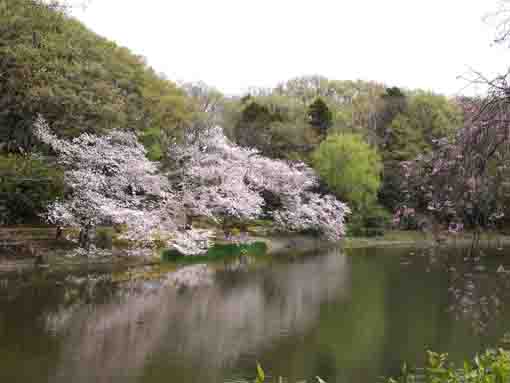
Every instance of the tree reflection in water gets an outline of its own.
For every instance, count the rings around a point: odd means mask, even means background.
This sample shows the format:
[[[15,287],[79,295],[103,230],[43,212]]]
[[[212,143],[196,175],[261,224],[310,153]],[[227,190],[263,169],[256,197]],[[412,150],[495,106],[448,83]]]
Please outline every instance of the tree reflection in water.
[[[167,377],[176,372],[176,368],[189,370],[186,376],[216,381],[222,369],[233,366],[243,355],[252,358],[263,348],[285,335],[304,333],[318,318],[320,305],[338,297],[338,291],[346,291],[349,285],[346,258],[335,251],[328,255],[301,258],[290,264],[263,267],[252,273],[242,273],[243,265],[248,265],[247,260],[219,270],[205,265],[188,266],[170,275],[160,287],[139,285],[123,290],[122,294],[103,303],[85,305],[47,314],[46,319],[57,334],[64,334],[65,345],[53,381],[100,382],[134,381],[147,372],[153,360],[167,357]]]

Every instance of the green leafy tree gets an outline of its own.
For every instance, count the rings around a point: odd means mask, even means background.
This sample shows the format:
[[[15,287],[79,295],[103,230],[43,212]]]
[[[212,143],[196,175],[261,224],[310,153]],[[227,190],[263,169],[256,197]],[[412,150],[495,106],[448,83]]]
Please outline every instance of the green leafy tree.
[[[314,153],[313,158],[314,167],[331,190],[341,199],[347,202],[355,209],[360,210],[374,203],[377,197],[377,193],[381,183],[381,159],[376,149],[367,144],[360,134],[335,134],[325,139]]]
[[[304,159],[314,148],[317,141],[317,136],[305,121],[304,108],[294,102],[290,97],[275,95],[251,97],[244,97],[241,101],[241,109],[236,108],[235,103],[229,102],[225,103],[223,121],[225,125],[225,130],[230,138],[239,145],[257,148],[263,154],[273,158]]]
[[[307,113],[308,122],[312,128],[316,130],[320,136],[325,137],[333,124],[333,115],[331,111],[325,102],[321,98],[317,98],[313,103],[309,105]]]
[[[412,122],[413,128],[422,132],[426,144],[429,148],[433,146],[433,140],[445,137],[459,128],[462,122],[462,113],[458,105],[444,96],[435,94],[430,92],[417,91],[410,99],[407,115]]]
[[[406,111],[408,104],[408,99],[404,92],[399,87],[391,87],[386,89],[385,93],[381,95],[381,99],[377,106],[377,127],[376,132],[379,146],[384,147],[390,138],[392,130],[390,125],[396,116]]]
[[[235,141],[242,146],[248,146],[257,148],[263,153],[267,155],[271,152],[271,144],[270,123],[281,120],[281,118],[278,113],[271,113],[268,107],[256,101],[250,101],[244,106],[239,120],[236,125],[235,132]]]
[[[399,108],[394,110],[393,116],[385,129],[386,135],[383,141],[382,149],[385,162],[408,160],[415,158],[418,154],[430,151],[434,145],[434,140],[447,136],[453,132],[461,125],[462,119],[461,111],[457,105],[443,96],[427,92],[418,91],[410,95],[406,102]]]
[[[416,120],[415,122],[409,117],[403,114],[398,114],[391,122],[388,128],[389,131],[387,139],[387,143],[384,148],[383,157],[385,161],[402,161],[415,158],[418,154],[424,151],[427,146],[423,134],[423,132],[415,127]]]

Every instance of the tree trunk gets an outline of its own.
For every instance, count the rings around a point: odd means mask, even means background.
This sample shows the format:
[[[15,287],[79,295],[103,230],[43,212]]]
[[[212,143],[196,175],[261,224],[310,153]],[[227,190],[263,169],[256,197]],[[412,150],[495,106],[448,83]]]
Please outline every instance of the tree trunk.
[[[229,241],[232,239],[231,236],[230,229],[227,224],[227,220],[225,218],[223,219],[221,224],[225,239],[228,241]]]
[[[62,239],[63,233],[63,228],[61,226],[57,226],[56,231],[56,235],[55,239],[58,240]]]
[[[186,214],[185,221],[185,230],[191,230],[192,228],[193,221],[193,217],[190,215]]]
[[[92,240],[92,236],[93,226],[89,224],[87,224],[81,228],[79,236],[79,246],[84,249],[88,252],[90,249],[91,244]]]

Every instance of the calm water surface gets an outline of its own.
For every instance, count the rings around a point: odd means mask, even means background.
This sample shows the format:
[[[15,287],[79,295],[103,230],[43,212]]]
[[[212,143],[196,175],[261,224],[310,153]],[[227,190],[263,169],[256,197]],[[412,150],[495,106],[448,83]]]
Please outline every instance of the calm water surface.
[[[466,260],[467,252],[460,249],[375,249],[339,250],[307,256],[250,259],[242,258],[214,264],[186,266],[158,281],[144,282],[116,282],[116,274],[92,272],[71,276],[53,275],[48,270],[0,275],[0,382],[123,382],[201,382],[244,382],[253,380],[256,361],[260,361],[269,376],[287,376],[289,383],[320,376],[328,382],[378,382],[384,376],[397,374],[403,361],[422,366],[426,349],[448,352],[454,360],[470,357],[484,347],[497,345],[505,332],[510,331],[510,275],[501,271],[501,265],[510,271],[509,249],[485,251]]]

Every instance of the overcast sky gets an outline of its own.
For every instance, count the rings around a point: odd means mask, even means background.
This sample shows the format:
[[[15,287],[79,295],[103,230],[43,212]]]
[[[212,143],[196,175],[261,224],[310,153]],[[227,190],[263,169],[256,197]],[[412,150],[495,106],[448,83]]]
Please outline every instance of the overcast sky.
[[[494,36],[494,26],[482,21],[483,16],[497,9],[497,0],[272,0],[144,0],[93,0],[87,9],[74,11],[75,15],[96,32],[146,57],[151,66],[174,81],[203,81],[228,94],[240,94],[250,86],[271,87],[284,80],[301,75],[320,74],[332,79],[347,80],[364,79],[409,88],[423,88],[451,95],[457,94],[467,83],[456,78],[473,68],[490,75],[505,70],[510,63],[510,48],[494,47],[491,43]]]

